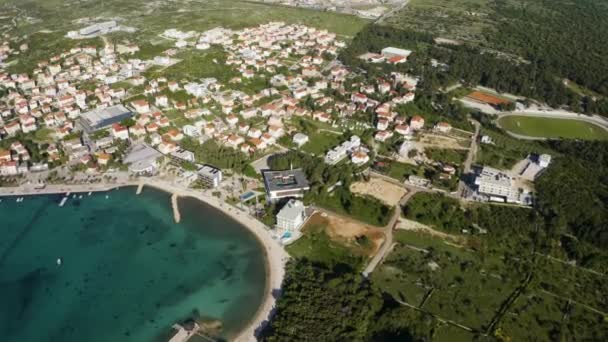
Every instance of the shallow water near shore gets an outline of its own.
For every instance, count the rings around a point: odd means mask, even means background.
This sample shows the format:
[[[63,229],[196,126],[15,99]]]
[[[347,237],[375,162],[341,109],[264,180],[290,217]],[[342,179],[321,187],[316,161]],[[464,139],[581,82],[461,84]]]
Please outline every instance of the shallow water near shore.
[[[224,324],[224,336],[228,336],[243,328],[254,315],[262,302],[266,279],[263,249],[251,233],[222,213],[194,199],[180,199],[181,224],[174,223],[169,194],[146,187],[140,196],[136,195],[134,186],[122,189],[91,194],[81,193],[82,199],[70,197],[63,207],[58,207],[63,195],[30,196],[20,203],[13,198],[3,198],[0,208],[0,340],[5,342],[22,341],[166,341],[172,324],[196,314],[221,320]],[[57,258],[62,258],[62,265],[57,264]]]

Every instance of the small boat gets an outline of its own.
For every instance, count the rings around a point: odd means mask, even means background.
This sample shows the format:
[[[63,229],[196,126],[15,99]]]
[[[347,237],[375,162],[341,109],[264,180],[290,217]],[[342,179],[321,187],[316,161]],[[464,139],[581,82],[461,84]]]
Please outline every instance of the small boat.
[[[109,199],[109,195],[106,195],[105,198],[108,199]]]
[[[81,199],[84,197],[81,195],[80,194],[78,198]]]
[[[56,263],[59,267],[60,266],[62,265],[62,258],[57,258]]]
[[[77,195],[75,194],[71,197],[74,199],[76,199]]]
[[[89,191],[88,196],[91,196],[92,192],[90,192]]]

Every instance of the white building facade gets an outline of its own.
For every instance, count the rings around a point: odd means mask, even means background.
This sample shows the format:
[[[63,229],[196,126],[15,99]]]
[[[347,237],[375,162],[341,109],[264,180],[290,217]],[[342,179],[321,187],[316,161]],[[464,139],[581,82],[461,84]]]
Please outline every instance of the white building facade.
[[[276,217],[277,219],[277,227],[284,230],[292,232],[297,230],[301,227],[305,220],[305,207],[302,201],[291,199],[279,212]]]

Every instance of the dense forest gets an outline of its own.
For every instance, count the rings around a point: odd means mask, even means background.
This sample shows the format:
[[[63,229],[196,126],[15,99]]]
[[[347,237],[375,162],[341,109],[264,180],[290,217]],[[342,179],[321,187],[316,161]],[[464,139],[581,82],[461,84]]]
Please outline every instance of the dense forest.
[[[403,307],[394,302],[390,297],[384,296],[367,280],[344,265],[338,265],[333,268],[302,259],[290,261],[287,267],[287,275],[283,284],[283,294],[277,305],[275,316],[263,332],[260,340],[265,341],[399,341],[404,342],[429,340],[432,333],[432,327],[436,324],[431,317]]]
[[[549,143],[552,148],[561,154],[538,180],[536,186],[538,194],[538,208],[549,221],[554,234],[573,234],[577,239],[595,246],[605,251],[608,246],[608,142],[577,142],[555,141]]]
[[[582,0],[575,3],[558,0],[532,4],[528,2],[515,6],[506,1],[495,1],[491,3],[495,7],[494,16],[495,27],[484,31],[485,41],[484,45],[466,43],[461,45],[437,45],[433,35],[409,29],[404,30],[393,27],[372,24],[361,31],[339,58],[347,64],[364,70],[372,77],[391,71],[401,71],[420,75],[426,87],[420,88],[419,93],[432,92],[458,82],[471,86],[480,85],[542,101],[554,107],[567,106],[575,111],[608,115],[608,51],[608,46],[604,42],[608,28],[605,19],[608,15],[608,6],[597,1]],[[361,54],[369,51],[378,52],[386,46],[395,46],[416,51],[406,64],[396,66],[371,64],[358,58]],[[582,87],[583,91],[564,85],[564,78]],[[438,63],[430,64],[435,59]]]
[[[608,3],[600,0],[579,0],[523,1],[514,3],[506,0],[493,1],[495,15],[491,18],[496,21],[495,29],[484,33],[491,48],[518,55],[552,74],[567,78],[597,93],[608,96],[608,45],[604,43],[608,34]]]

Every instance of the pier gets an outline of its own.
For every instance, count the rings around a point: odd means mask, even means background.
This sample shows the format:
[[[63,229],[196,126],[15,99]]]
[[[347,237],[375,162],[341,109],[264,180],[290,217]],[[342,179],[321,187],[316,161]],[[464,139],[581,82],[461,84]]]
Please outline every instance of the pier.
[[[143,182],[140,182],[137,189],[136,193],[137,195],[141,194],[142,190],[143,190],[144,184]]]
[[[181,215],[179,211],[178,204],[178,197],[180,197],[176,194],[173,194],[171,198],[172,206],[174,215],[174,219],[176,223],[179,223],[181,220]]]

